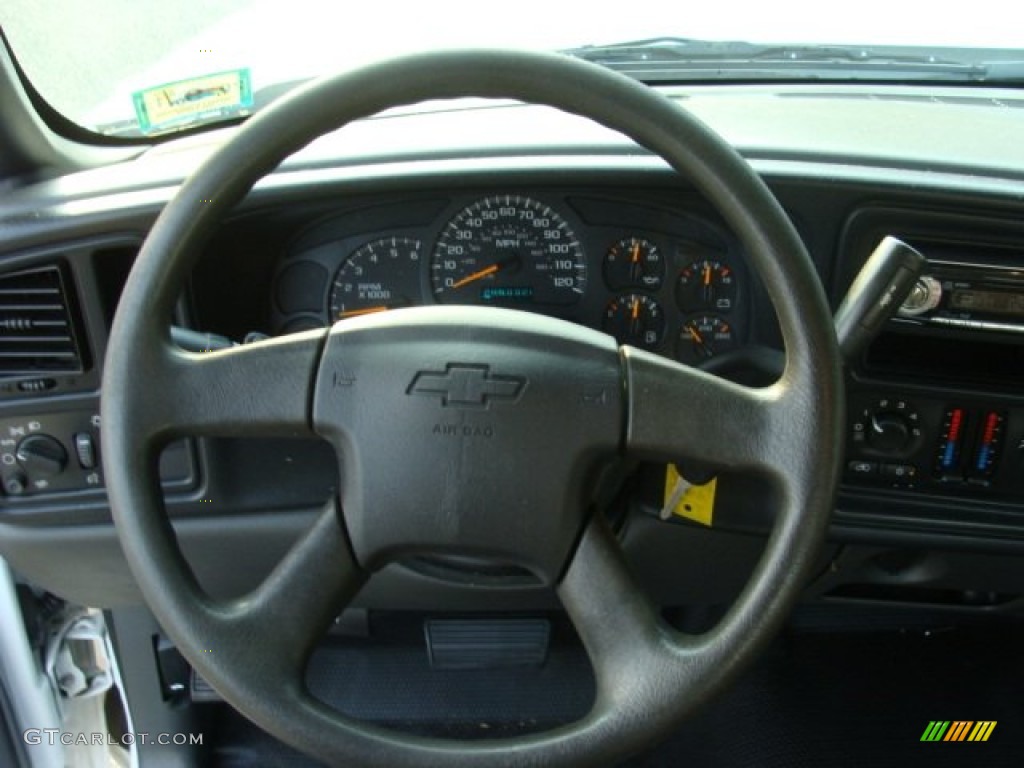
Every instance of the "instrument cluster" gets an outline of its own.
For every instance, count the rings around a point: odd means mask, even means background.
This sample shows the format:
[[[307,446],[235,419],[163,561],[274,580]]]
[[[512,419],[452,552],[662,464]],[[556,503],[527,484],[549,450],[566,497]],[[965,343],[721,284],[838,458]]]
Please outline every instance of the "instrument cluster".
[[[470,304],[511,308],[555,316],[607,332],[619,341],[697,365],[744,342],[749,305],[747,273],[739,245],[727,230],[712,219],[652,201],[600,196],[586,192],[528,192],[375,202],[346,209],[308,228],[292,241],[276,270],[271,314],[275,332],[286,333],[403,307],[434,304]]]

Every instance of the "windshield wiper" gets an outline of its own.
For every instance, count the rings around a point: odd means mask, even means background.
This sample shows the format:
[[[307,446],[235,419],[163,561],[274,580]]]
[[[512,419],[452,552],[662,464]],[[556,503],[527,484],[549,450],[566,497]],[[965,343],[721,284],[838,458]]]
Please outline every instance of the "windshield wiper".
[[[1024,61],[1020,51],[946,48],[933,49],[905,46],[795,45],[769,45],[738,41],[715,41],[669,37],[660,37],[602,45],[590,45],[564,50],[563,54],[597,63],[645,81],[701,80],[855,79],[904,81],[917,79],[976,82],[1024,82]]]

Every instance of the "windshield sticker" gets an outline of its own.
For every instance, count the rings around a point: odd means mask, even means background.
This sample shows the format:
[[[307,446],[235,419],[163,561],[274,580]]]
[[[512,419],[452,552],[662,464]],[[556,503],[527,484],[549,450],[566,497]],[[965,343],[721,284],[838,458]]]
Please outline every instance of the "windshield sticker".
[[[145,135],[187,126],[196,123],[218,120],[249,113],[254,105],[249,68],[242,68],[169,83],[133,93],[133,102],[140,129]]]

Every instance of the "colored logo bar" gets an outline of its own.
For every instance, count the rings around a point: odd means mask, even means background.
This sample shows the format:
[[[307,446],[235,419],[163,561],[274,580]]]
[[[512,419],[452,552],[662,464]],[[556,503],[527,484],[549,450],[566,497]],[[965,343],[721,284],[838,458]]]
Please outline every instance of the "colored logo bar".
[[[988,741],[998,721],[930,721],[919,741],[943,741],[952,742],[975,741]]]

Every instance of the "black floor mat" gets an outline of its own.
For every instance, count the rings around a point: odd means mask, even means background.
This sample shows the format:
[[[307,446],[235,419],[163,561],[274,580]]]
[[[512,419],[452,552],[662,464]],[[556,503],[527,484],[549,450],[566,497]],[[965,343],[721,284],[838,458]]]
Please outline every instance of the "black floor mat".
[[[807,634],[785,637],[736,687],[705,712],[683,725],[670,740],[627,764],[628,768],[738,766],[757,768],[905,766],[1021,766],[1024,759],[1024,632],[1009,629],[999,632],[954,630],[925,633]],[[997,721],[987,743],[921,742],[930,721],[942,721]]]
[[[1024,765],[1024,630],[1001,624],[984,628],[904,632],[803,632],[784,635],[734,688],[701,714],[681,726],[668,741],[625,763],[623,768],[687,767],[692,768],[769,768],[895,766],[980,766],[997,768]],[[226,709],[214,765],[284,768],[315,765],[262,733]],[[930,721],[983,721],[997,722],[987,743],[920,741]],[[431,715],[442,702],[428,699],[415,722],[405,722],[417,731],[449,736],[482,736],[477,718],[459,724],[433,721]],[[550,675],[557,695],[565,695],[579,660]],[[408,675],[410,660],[406,658],[391,671]],[[499,723],[485,728],[487,736],[504,730]],[[550,694],[541,712],[553,713]],[[360,687],[369,682],[359,671]]]

